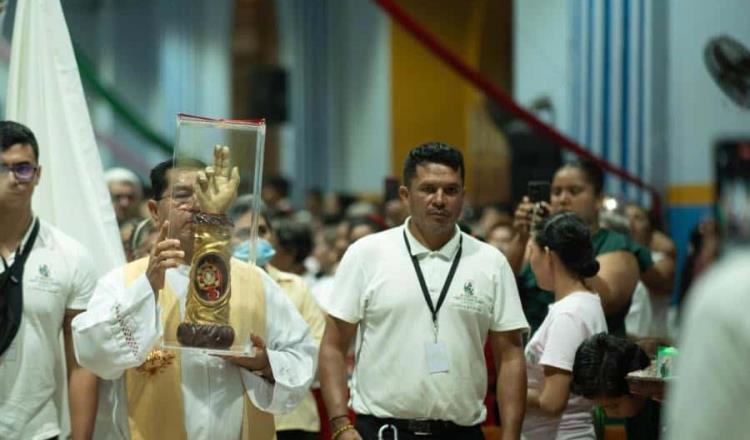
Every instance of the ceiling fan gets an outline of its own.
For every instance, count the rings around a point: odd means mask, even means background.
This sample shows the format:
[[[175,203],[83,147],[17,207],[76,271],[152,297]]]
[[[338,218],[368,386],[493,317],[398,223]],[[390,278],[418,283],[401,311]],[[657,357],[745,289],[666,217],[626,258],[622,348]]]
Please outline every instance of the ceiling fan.
[[[735,39],[726,35],[722,35],[712,39],[708,42],[704,51],[704,58],[707,68],[714,80],[728,98],[743,109],[750,109],[750,51],[741,43]]]

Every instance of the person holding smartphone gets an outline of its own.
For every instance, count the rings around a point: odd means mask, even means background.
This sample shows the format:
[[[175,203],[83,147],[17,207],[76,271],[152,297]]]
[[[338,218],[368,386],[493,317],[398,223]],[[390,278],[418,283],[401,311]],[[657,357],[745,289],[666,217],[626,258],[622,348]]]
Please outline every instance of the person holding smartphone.
[[[604,180],[602,170],[592,162],[580,161],[566,164],[557,170],[551,184],[550,204],[544,201],[538,202],[537,206],[526,196],[519,205],[514,215],[514,227],[515,235],[508,252],[507,257],[518,278],[518,286],[523,308],[533,332],[538,328],[547,314],[548,307],[554,301],[554,294],[540,287],[528,263],[527,244],[529,240],[532,223],[541,220],[545,215],[566,211],[574,212],[582,219],[589,229],[595,256],[600,265],[600,270],[596,275],[586,279],[586,286],[600,295],[610,333],[625,336],[624,319],[627,313],[633,292],[640,277],[646,284],[663,289],[668,283],[658,271],[652,270],[654,264],[649,250],[628,237],[599,226],[599,210],[602,204]]]

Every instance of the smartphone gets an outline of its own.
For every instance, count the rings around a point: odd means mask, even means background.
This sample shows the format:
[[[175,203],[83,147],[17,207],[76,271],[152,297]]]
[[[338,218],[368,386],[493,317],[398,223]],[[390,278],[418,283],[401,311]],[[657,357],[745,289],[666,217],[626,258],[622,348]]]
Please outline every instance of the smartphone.
[[[715,208],[717,222],[723,242],[728,245],[750,245],[750,137],[743,139],[727,139],[717,142],[715,149],[715,185],[717,198]]]
[[[549,203],[550,201],[550,183],[547,181],[542,181],[536,180],[534,181],[528,181],[528,187],[527,194],[529,198],[532,203],[538,203],[543,201]]]
[[[385,196],[384,198],[384,202],[388,202],[395,199],[399,199],[399,189],[400,183],[397,177],[390,176],[385,178],[384,185],[384,192]]]
[[[527,194],[530,200],[534,205],[531,215],[531,222],[532,228],[535,227],[536,223],[545,217],[549,214],[548,210],[542,205],[542,202],[550,203],[550,183],[547,181],[542,181],[537,180],[533,181],[528,181],[528,187]]]

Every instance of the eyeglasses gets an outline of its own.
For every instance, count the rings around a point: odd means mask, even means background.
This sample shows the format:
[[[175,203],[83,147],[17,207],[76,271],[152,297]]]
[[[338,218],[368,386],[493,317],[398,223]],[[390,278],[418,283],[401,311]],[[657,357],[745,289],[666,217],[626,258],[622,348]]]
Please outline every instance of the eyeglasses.
[[[171,204],[175,207],[181,208],[191,204],[195,203],[196,199],[193,191],[182,191],[178,190],[173,193],[165,195],[157,200],[171,199]]]
[[[36,175],[36,173],[39,167],[27,162],[23,162],[25,163],[20,163],[8,165],[0,162],[0,173],[13,172],[16,180],[23,183],[27,183],[32,182]]]

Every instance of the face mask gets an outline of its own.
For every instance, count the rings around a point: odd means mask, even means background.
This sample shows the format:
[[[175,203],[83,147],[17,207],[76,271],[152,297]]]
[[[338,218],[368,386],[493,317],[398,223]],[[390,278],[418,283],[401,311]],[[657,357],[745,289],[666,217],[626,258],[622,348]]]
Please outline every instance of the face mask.
[[[276,252],[271,243],[264,239],[258,239],[256,243],[256,266],[264,266],[275,256]],[[246,262],[250,262],[250,243],[248,239],[236,246],[233,253],[233,257]]]

